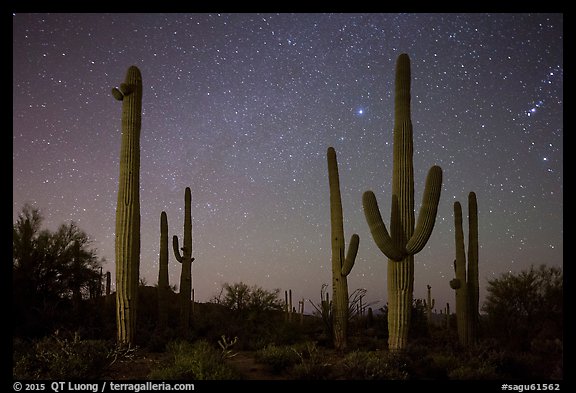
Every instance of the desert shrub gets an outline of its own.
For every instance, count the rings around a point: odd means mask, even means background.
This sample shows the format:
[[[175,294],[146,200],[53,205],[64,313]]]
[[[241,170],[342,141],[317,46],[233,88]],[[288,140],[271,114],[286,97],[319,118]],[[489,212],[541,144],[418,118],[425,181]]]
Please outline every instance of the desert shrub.
[[[219,380],[240,379],[240,374],[234,369],[226,364],[223,360],[221,352],[204,340],[200,340],[193,343],[180,340],[169,342],[166,347],[168,352],[172,357],[172,362],[167,366],[152,370],[149,376],[150,379],[159,380]]]
[[[92,379],[101,376],[104,370],[110,363],[109,355],[114,345],[102,340],[83,340],[77,335],[72,338],[63,338],[53,335],[26,344],[20,341],[13,353],[13,378],[18,379]]]
[[[488,293],[482,309],[486,314],[486,328],[488,335],[498,340],[500,346],[516,351],[533,351],[532,344],[533,339],[563,340],[563,273],[561,268],[541,265],[516,273],[504,273],[500,277],[489,280],[487,288]]]
[[[429,367],[426,372],[427,376],[434,379],[448,379],[448,373],[453,370],[459,367],[460,360],[454,354],[446,352],[435,352],[430,355],[431,363]]]
[[[318,347],[315,342],[308,341],[306,342],[294,345],[292,347],[300,359],[300,362],[294,365],[292,369],[292,373],[295,379],[304,380],[326,380],[331,379],[334,365],[326,355],[326,351]]]
[[[466,364],[464,364],[448,372],[449,379],[462,380],[491,380],[498,379],[499,377],[496,371],[495,366],[485,361],[470,361]]]
[[[255,356],[256,361],[270,366],[273,372],[280,373],[300,362],[300,357],[293,347],[287,346],[278,346],[273,344],[269,344],[263,349],[256,351]]]
[[[405,359],[400,355],[383,351],[372,352],[360,351],[353,351],[345,356],[342,364],[345,371],[346,379],[355,380],[404,380],[408,379],[408,374]]]

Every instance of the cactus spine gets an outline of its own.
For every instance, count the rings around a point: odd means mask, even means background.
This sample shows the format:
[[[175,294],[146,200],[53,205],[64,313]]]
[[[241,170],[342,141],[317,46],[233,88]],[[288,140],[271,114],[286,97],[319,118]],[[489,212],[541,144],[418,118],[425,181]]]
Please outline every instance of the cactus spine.
[[[168,225],[166,212],[162,210],[160,220],[160,240],[159,263],[159,270],[157,291],[158,293],[158,324],[160,328],[166,327],[167,321],[167,299],[169,288],[168,259]]]
[[[342,350],[347,348],[347,336],[349,312],[348,291],[347,277],[353,267],[357,253],[359,244],[359,235],[353,234],[351,238],[347,255],[344,258],[345,252],[345,245],[343,225],[343,218],[338,169],[336,153],[333,147],[329,147],[327,153],[330,193],[331,231],[332,265],[333,289],[333,339],[334,345],[337,350]]]
[[[134,344],[135,321],[136,317],[140,259],[140,211],[139,188],[140,166],[140,143],[142,92],[142,79],[140,71],[137,67],[131,66],[128,70],[124,81],[119,88],[112,88],[112,94],[117,100],[122,101],[122,138],[121,142],[119,184],[116,215],[115,250],[116,268],[116,301],[117,341],[122,344]]]
[[[407,343],[413,297],[414,265],[414,255],[423,249],[431,235],[435,222],[442,182],[442,169],[438,166],[432,166],[428,173],[421,207],[416,227],[414,227],[414,188],[412,127],[410,113],[410,60],[407,54],[400,54],[396,64],[394,136],[392,196],[390,235],[382,219],[374,193],[370,190],[363,194],[363,205],[366,218],[376,245],[388,258],[388,308],[389,350],[405,350]]]
[[[431,286],[427,284],[427,300],[428,301],[424,300],[424,307],[426,311],[427,319],[429,326],[431,326],[432,322],[432,311],[435,305],[435,299],[431,299]]]
[[[478,270],[478,224],[477,201],[476,196],[474,192],[470,192],[468,196],[469,221],[468,264],[466,268],[466,258],[462,220],[462,210],[461,205],[457,200],[454,205],[455,238],[456,254],[456,258],[454,262],[454,266],[456,278],[450,281],[450,287],[456,291],[456,308],[457,328],[459,341],[462,345],[467,346],[474,344],[477,338],[479,297]]]
[[[191,191],[189,187],[185,188],[185,206],[184,229],[184,242],[181,255],[180,252],[178,238],[175,234],[173,237],[173,249],[176,260],[182,264],[180,282],[180,325],[183,334],[186,334],[189,326],[191,305],[190,306],[192,285],[191,266],[194,259],[192,256],[192,231],[191,208]]]

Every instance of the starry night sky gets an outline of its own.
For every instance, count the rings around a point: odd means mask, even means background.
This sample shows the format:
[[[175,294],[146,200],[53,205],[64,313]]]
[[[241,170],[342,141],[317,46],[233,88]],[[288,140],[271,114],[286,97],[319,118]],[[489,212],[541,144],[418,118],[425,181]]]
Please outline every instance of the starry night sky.
[[[111,96],[111,88],[122,83],[129,65],[140,67],[143,80],[143,106],[141,140],[141,276],[150,286],[157,282],[160,212],[167,211],[170,236],[183,236],[184,188],[191,187],[193,231],[193,283],[197,301],[206,301],[218,294],[223,283],[243,282],[269,289],[292,290],[295,302],[302,298],[319,302],[321,285],[331,283],[329,194],[326,150],[331,145],[337,150],[346,242],[354,232],[360,236],[360,247],[354,268],[348,277],[349,289],[366,288],[366,300],[381,308],[386,302],[386,259],[373,242],[362,209],[362,192],[374,190],[387,226],[390,220],[394,70],[399,53],[408,53],[412,67],[412,119],[414,130],[415,211],[419,211],[426,173],[433,164],[443,168],[443,185],[436,223],[428,244],[415,258],[414,297],[423,299],[430,284],[438,312],[448,301],[454,310],[454,293],[449,286],[455,257],[453,203],[461,201],[467,237],[468,192],[474,191],[478,197],[480,294],[484,300],[487,280],[509,271],[516,272],[544,263],[550,266],[563,266],[563,14],[13,14],[13,223],[27,201],[40,209],[45,218],[44,228],[52,230],[73,220],[89,236],[100,257],[107,259],[103,269],[114,273],[114,239],[121,133],[121,104]],[[180,267],[170,248],[170,284],[179,284]],[[307,301],[306,312],[314,311]]]

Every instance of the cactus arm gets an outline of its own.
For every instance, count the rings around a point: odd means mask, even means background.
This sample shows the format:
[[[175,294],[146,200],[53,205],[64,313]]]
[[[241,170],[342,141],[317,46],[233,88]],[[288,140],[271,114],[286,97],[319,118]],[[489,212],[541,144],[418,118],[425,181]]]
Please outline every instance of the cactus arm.
[[[119,101],[122,101],[124,97],[124,95],[116,88],[112,88],[112,94],[115,99]]]
[[[434,226],[441,192],[442,180],[442,169],[438,166],[433,166],[428,173],[421,208],[419,214],[417,225],[413,234],[406,246],[407,253],[412,255],[421,251],[426,244],[430,237]]]
[[[183,259],[184,258],[180,255],[178,239],[177,235],[174,235],[173,238],[173,249],[175,257],[176,258],[178,262],[182,263]]]
[[[357,234],[353,234],[350,240],[348,251],[342,267],[341,274],[343,276],[347,276],[350,272],[354,265],[358,250],[359,244],[359,237]]]
[[[455,290],[460,289],[461,285],[461,284],[460,280],[455,278],[455,279],[450,280],[450,287]]]
[[[473,286],[477,285],[478,279],[478,223],[477,200],[474,192],[469,192],[469,228],[468,235],[469,233],[468,252],[468,263],[467,282]],[[477,286],[473,289],[476,305],[478,301],[478,289]]]
[[[121,83],[119,89],[123,96],[126,96],[133,92],[133,88],[128,84],[124,83]]]
[[[363,195],[363,205],[365,216],[374,240],[379,249],[390,259],[396,261],[402,261],[406,255],[406,253],[395,245],[387,230],[380,213],[376,197],[372,191],[366,191]]]
[[[477,337],[478,323],[479,293],[478,270],[478,216],[476,196],[474,192],[470,192],[468,197],[469,219],[469,229],[468,258],[467,281],[469,301],[468,306],[469,330],[469,339],[472,343],[476,341]]]
[[[455,237],[456,250],[456,259],[454,264],[455,270],[456,278],[462,281],[462,282],[466,282],[466,258],[464,240],[463,230],[462,223],[462,210],[461,205],[457,200],[454,204]]]

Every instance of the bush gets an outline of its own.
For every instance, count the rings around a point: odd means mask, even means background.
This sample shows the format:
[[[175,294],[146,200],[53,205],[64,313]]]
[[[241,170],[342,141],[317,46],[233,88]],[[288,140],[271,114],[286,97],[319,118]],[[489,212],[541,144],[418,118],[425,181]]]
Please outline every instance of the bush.
[[[308,341],[298,345],[293,345],[294,350],[300,358],[300,362],[295,365],[292,370],[292,373],[295,379],[306,380],[326,380],[331,379],[333,365],[327,357],[325,351],[319,350],[315,342]]]
[[[257,362],[269,365],[274,373],[280,373],[300,362],[300,357],[296,351],[290,346],[277,346],[273,344],[270,344],[255,353],[255,358]]]
[[[219,380],[240,379],[241,375],[234,369],[226,365],[223,360],[221,352],[204,340],[200,340],[192,344],[187,341],[172,341],[167,344],[167,352],[173,356],[172,364],[162,368],[154,370],[149,374],[149,378],[155,380]]]
[[[55,335],[43,338],[35,342],[27,343],[20,341],[15,343],[13,355],[13,379],[92,379],[100,377],[104,370],[110,363],[109,355],[113,346],[105,341],[101,340],[81,340],[77,334],[73,339],[62,338]]]
[[[346,355],[343,361],[343,366],[345,370],[346,379],[355,380],[404,380],[408,379],[408,373],[406,369],[406,364],[403,358],[399,355],[388,352],[379,351],[375,352],[355,351]]]

